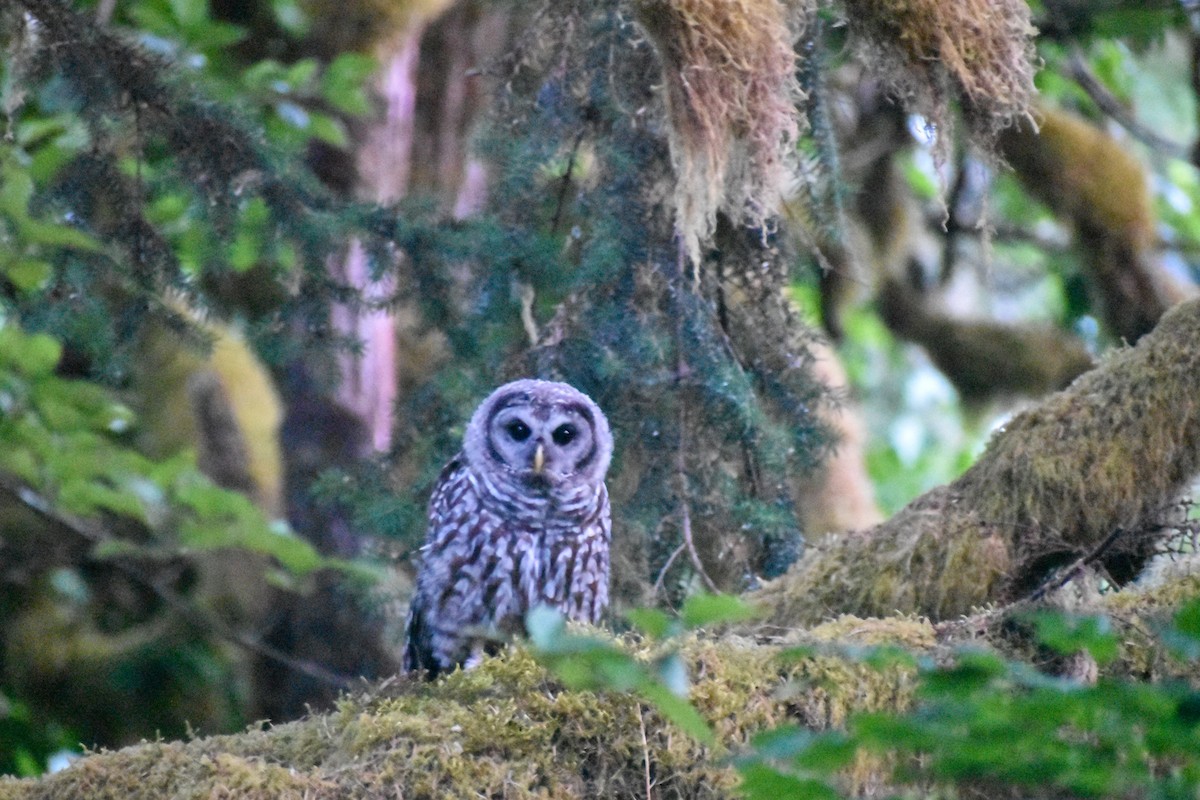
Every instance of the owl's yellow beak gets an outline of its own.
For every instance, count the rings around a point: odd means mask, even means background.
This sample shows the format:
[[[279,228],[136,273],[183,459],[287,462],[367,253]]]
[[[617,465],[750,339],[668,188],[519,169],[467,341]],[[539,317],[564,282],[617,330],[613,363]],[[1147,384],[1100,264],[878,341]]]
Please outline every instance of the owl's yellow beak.
[[[538,443],[535,450],[533,461],[533,470],[535,474],[539,475],[542,473],[545,463],[545,453],[544,444]]]

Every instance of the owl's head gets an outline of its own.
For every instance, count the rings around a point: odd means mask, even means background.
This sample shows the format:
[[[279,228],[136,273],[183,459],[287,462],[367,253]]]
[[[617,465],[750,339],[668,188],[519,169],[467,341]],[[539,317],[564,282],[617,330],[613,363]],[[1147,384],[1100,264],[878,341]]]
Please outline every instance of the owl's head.
[[[468,462],[473,468],[486,474],[507,474],[531,486],[542,485],[549,487],[597,483],[603,481],[612,456],[613,441],[607,420],[596,404],[585,394],[564,383],[526,379],[506,384],[495,390],[474,412],[464,438],[464,450]]]

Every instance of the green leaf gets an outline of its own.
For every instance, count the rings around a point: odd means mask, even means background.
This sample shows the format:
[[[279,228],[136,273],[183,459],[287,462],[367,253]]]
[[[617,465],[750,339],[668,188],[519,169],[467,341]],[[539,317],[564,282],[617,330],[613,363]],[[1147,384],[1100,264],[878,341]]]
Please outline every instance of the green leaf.
[[[66,129],[68,118],[58,115],[53,116],[35,117],[24,120],[17,126],[16,139],[22,147],[28,150],[35,148],[44,140],[48,140],[61,133]]]
[[[84,232],[68,225],[28,219],[18,224],[21,234],[32,243],[37,244],[62,247],[88,252],[98,252],[103,249],[101,244],[96,239]]]
[[[700,714],[686,699],[678,697],[662,684],[654,682],[648,682],[641,686],[639,691],[662,715],[700,743],[710,745],[715,743],[715,736],[708,724]]]
[[[40,463],[34,454],[27,449],[13,446],[8,442],[8,446],[0,447],[0,469],[28,483],[33,484],[38,482],[41,476]]]
[[[148,559],[156,557],[175,557],[175,553],[166,553],[155,548],[146,546],[127,539],[111,538],[98,543],[91,549],[91,556],[98,560],[105,560],[127,558]]]
[[[231,244],[229,250],[229,263],[235,272],[246,272],[258,263],[261,252],[261,242],[259,236],[255,233],[243,231],[239,233]]]
[[[285,71],[284,81],[294,89],[301,89],[314,79],[319,69],[319,64],[316,59],[306,58],[296,62]]]
[[[788,724],[756,734],[751,738],[751,744],[754,754],[761,758],[776,760],[790,759],[807,748],[816,734],[812,730],[793,724]]]
[[[311,132],[317,139],[338,148],[348,147],[349,137],[344,125],[334,117],[318,113],[311,113],[309,120]]]
[[[1100,616],[1080,616],[1051,612],[1044,612],[1033,615],[1038,641],[1061,654],[1070,655],[1086,650],[1101,665],[1111,662],[1118,655],[1119,643],[1108,618]]]
[[[242,41],[247,38],[248,32],[243,28],[233,24],[216,21],[206,21],[200,24],[187,28],[187,34],[190,41],[210,53],[230,47]]]
[[[626,653],[601,640],[592,640],[576,652],[551,661],[551,666],[555,674],[570,688],[578,690],[592,690],[607,689],[620,692],[627,692],[635,689],[648,681],[645,668]]]
[[[29,173],[15,164],[11,158],[4,163],[4,167],[0,174],[0,210],[17,222],[23,222],[28,219],[28,206],[33,193],[33,181]]]
[[[1174,617],[1173,625],[1163,633],[1165,643],[1181,658],[1192,660],[1200,659],[1200,597],[1189,601],[1181,607]]]
[[[897,646],[878,646],[869,648],[862,656],[862,662],[878,670],[883,670],[899,666],[915,668],[918,664],[918,659],[909,651]]]
[[[637,608],[626,613],[626,617],[632,625],[652,639],[661,639],[678,632],[679,627],[676,621],[671,619],[667,614],[660,610],[651,608]]]
[[[785,648],[779,652],[778,658],[786,663],[791,663],[813,658],[819,655],[819,650],[815,646],[809,645],[804,645]]]
[[[1196,597],[1184,604],[1176,614],[1173,622],[1176,630],[1181,634],[1200,641],[1200,597]]]
[[[565,618],[560,612],[545,605],[537,605],[526,614],[525,621],[526,630],[534,647],[540,651],[549,652],[554,652],[559,642],[565,634]]]
[[[273,91],[273,84],[282,80],[285,73],[285,67],[277,61],[270,59],[265,59],[256,63],[244,70],[241,76],[241,83],[246,89],[259,92]]]
[[[79,148],[75,146],[61,146],[55,144],[39,147],[33,154],[30,162],[29,171],[32,178],[41,183],[45,183],[51,180],[64,166],[75,158],[78,152]]]
[[[162,225],[174,222],[182,218],[188,209],[189,201],[188,197],[182,193],[174,192],[164,194],[155,198],[148,207],[146,214],[148,220],[157,225]]]
[[[718,623],[751,620],[761,615],[761,611],[756,607],[732,595],[719,595],[699,594],[688,598],[681,611],[682,623],[689,629]]]
[[[78,480],[64,483],[58,493],[57,504],[69,512],[81,516],[93,515],[98,511],[107,511],[145,522],[144,509],[139,499],[130,493],[90,480]]]
[[[833,788],[818,780],[793,776],[761,762],[749,762],[738,767],[742,781],[739,788],[748,800],[840,800],[840,796]]]
[[[819,733],[796,725],[787,725],[756,735],[752,740],[752,748],[756,756],[772,760],[785,760],[800,768],[823,773],[832,773],[850,764],[856,752],[856,746],[845,734],[833,731]]]
[[[197,25],[209,20],[209,7],[208,0],[169,0],[169,4],[174,17],[185,27]]]
[[[955,696],[979,690],[992,684],[996,678],[1003,676],[1007,670],[1005,662],[997,654],[980,651],[966,651],[959,654],[957,663],[949,667],[928,673],[924,676],[923,689],[929,693]]]
[[[14,352],[19,370],[29,377],[34,378],[50,375],[60,361],[62,353],[62,345],[51,337],[45,334],[36,334],[29,336],[18,334],[18,347]],[[0,345],[6,344],[0,337]]]
[[[32,258],[20,258],[4,268],[4,274],[20,292],[30,292],[43,288],[49,281],[53,274],[53,268],[51,264],[43,260]]]
[[[376,63],[373,58],[359,54],[343,54],[334,59],[327,67],[321,79],[321,97],[338,111],[351,116],[360,116],[369,112],[372,106],[363,87],[376,68]]]

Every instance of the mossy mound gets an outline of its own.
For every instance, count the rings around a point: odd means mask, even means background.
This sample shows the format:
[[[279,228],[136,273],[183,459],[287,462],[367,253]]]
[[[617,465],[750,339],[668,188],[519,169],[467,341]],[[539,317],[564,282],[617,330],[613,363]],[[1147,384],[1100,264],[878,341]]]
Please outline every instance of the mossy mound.
[[[911,704],[913,671],[903,666],[875,669],[831,653],[781,659],[782,646],[729,636],[719,641],[694,636],[681,644],[693,678],[691,700],[714,728],[719,743],[711,748],[698,744],[630,694],[566,691],[523,649],[517,647],[469,672],[457,672],[433,684],[398,678],[368,693],[344,697],[332,713],[270,728],[185,742],[157,742],[88,756],[64,771],[37,781],[0,780],[0,800],[70,797],[105,798],[174,797],[300,798],[453,797],[535,798],[644,796],[647,779],[653,782],[655,797],[715,798],[732,796],[738,778],[725,757],[740,748],[751,734],[790,720],[817,729],[840,724],[856,709],[899,710]],[[931,628],[918,620],[903,620],[895,636],[887,632],[887,623],[843,619],[828,629],[803,636],[812,645],[867,626],[873,641],[899,644],[932,643]],[[651,650],[627,638],[623,645],[649,658]],[[851,782],[871,779],[856,773]]]
[[[1190,302],[1174,308],[1136,347],[1113,351],[1098,368],[1080,377],[1067,391],[1055,395],[1009,422],[989,445],[987,453],[951,487],[961,492],[965,505],[991,524],[1007,529],[1026,561],[1053,551],[1074,548],[1078,554],[1097,545],[1117,527],[1134,533],[1164,510],[1200,470],[1200,349],[1200,303]]]

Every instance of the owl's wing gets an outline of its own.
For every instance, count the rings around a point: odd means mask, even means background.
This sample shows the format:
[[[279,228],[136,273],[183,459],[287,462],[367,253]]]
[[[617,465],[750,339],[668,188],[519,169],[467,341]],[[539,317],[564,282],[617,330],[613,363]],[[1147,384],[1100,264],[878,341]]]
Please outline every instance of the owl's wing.
[[[449,581],[448,564],[437,554],[437,545],[453,532],[454,526],[448,523],[455,518],[454,504],[461,499],[467,480],[464,456],[460,453],[449,461],[441,472],[432,492],[428,506],[428,524],[416,589],[412,598],[406,625],[402,664],[403,671],[426,670],[432,676],[449,666],[444,635],[436,625],[439,609],[437,600],[432,594],[438,585]]]
[[[587,532],[593,537],[588,562],[592,572],[588,586],[583,592],[589,601],[585,604],[583,618],[593,624],[598,624],[608,605],[609,597],[610,571],[611,511],[607,487],[601,483],[598,493],[595,514],[587,523]]]
[[[425,543],[427,547],[438,538],[442,528],[440,521],[450,518],[453,505],[462,491],[462,483],[465,479],[466,463],[465,456],[460,452],[443,467],[432,491],[427,509],[427,527]]]

